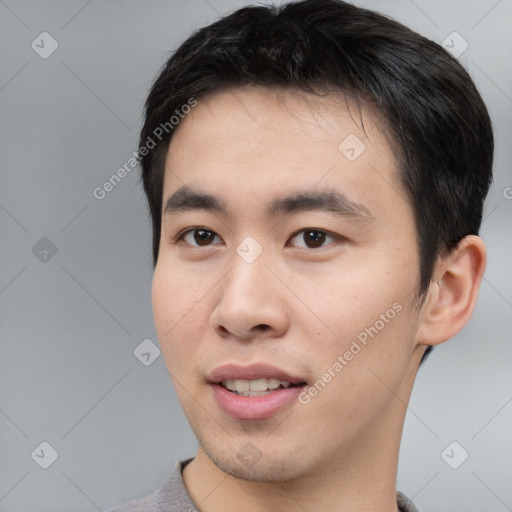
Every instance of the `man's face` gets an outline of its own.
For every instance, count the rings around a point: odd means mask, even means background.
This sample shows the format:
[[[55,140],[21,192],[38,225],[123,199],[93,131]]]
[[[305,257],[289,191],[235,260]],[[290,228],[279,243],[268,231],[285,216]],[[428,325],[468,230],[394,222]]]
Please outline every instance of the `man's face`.
[[[356,122],[358,113],[331,98],[307,97],[296,92],[255,88],[237,89],[202,99],[176,130],[166,159],[163,204],[180,188],[215,197],[221,209],[206,208],[206,201],[192,202],[182,193],[164,214],[158,261],[155,271],[152,294],[155,323],[162,351],[185,414],[203,449],[220,469],[239,477],[257,480],[284,480],[312,473],[319,467],[347,456],[352,450],[373,449],[368,440],[385,439],[402,419],[418,361],[415,334],[419,322],[414,300],[419,277],[419,261],[413,212],[400,185],[393,156],[370,111],[363,110],[364,132]],[[280,389],[257,398],[241,396],[212,381],[214,370],[231,363],[244,369],[255,363],[272,366],[308,385],[300,390]],[[324,191],[345,197],[335,205],[325,202]],[[302,200],[275,202],[302,193]]]

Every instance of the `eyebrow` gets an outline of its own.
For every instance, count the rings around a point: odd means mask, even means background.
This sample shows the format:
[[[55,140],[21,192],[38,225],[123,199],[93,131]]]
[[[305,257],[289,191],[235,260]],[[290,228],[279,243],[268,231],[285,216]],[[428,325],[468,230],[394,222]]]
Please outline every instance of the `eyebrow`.
[[[324,189],[313,191],[299,191],[287,196],[274,198],[267,204],[266,215],[270,217],[275,217],[282,214],[289,214],[307,211],[328,211],[343,217],[349,217],[359,220],[372,221],[376,219],[365,206],[350,199],[340,191],[332,189]],[[166,201],[164,212],[164,217],[179,211],[205,210],[225,214],[229,212],[225,201],[213,195],[192,189],[189,185],[184,185],[172,194]]]

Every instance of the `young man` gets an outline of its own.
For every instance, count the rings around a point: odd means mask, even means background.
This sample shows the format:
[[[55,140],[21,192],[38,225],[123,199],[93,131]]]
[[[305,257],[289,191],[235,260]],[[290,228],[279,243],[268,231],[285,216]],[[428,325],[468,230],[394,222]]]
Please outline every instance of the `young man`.
[[[311,0],[278,7],[246,7],[193,34],[169,60],[149,93],[139,152],[153,225],[154,282],[152,295],[155,324],[163,354],[185,414],[200,444],[196,457],[179,463],[154,494],[115,510],[222,511],[414,511],[415,505],[396,489],[398,455],[405,413],[418,367],[428,349],[449,339],[465,325],[473,311],[486,260],[484,244],[478,236],[484,200],[492,177],[493,139],[489,115],[468,73],[443,48],[388,18],[337,0]]]

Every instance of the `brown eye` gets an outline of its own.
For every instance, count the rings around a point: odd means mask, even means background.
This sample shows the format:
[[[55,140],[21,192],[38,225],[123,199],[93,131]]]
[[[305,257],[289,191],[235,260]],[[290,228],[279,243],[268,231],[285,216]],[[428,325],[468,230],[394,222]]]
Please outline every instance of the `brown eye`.
[[[194,239],[198,244],[199,245],[207,245],[211,242],[210,241],[214,239],[214,235],[211,231],[200,229],[198,230],[194,230]]]
[[[307,229],[296,232],[292,239],[297,239],[297,243],[291,245],[295,245],[299,247],[307,248],[311,249],[322,248],[336,240],[337,237],[326,232],[322,230],[314,229]],[[326,244],[325,243],[328,238],[332,240],[330,243]]]
[[[324,232],[313,230],[309,231],[305,231],[303,235],[304,240],[308,246],[314,248],[321,247],[326,238],[326,234]]]
[[[212,231],[202,228],[194,228],[183,233],[178,239],[181,240],[192,246],[206,246],[210,245],[217,235]]]

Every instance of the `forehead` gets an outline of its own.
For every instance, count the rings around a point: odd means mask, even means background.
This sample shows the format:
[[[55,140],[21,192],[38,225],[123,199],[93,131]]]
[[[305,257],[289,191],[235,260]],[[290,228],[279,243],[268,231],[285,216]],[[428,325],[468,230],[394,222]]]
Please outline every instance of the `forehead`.
[[[399,182],[395,157],[383,132],[384,127],[379,116],[370,106],[363,104],[358,108],[352,103],[347,103],[343,94],[322,96],[286,89],[272,89],[264,87],[234,88],[199,99],[197,106],[181,121],[174,134],[167,155],[164,179],[164,202],[168,195],[184,185],[194,185],[234,202],[240,197],[240,207],[251,196],[256,201],[273,196],[277,190],[310,190],[317,186],[327,186],[337,188],[358,203],[374,202],[377,208],[393,207],[397,197],[404,201],[405,197]]]

